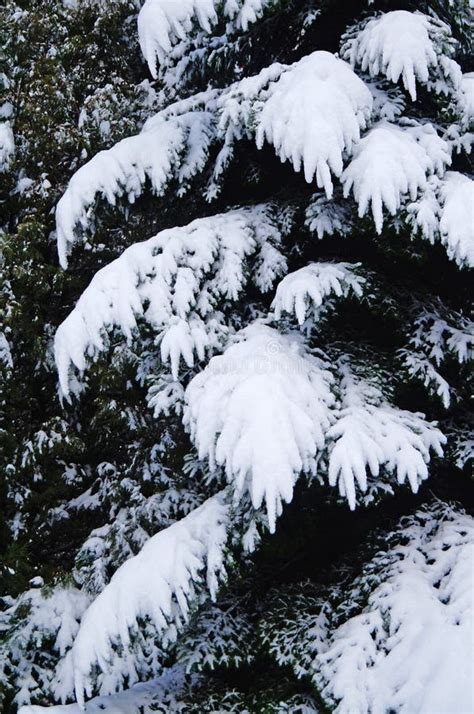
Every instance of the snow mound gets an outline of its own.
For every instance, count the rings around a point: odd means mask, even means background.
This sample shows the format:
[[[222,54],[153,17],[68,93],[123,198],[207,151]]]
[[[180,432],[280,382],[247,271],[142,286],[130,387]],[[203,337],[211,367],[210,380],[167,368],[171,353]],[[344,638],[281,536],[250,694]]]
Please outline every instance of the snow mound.
[[[224,467],[228,481],[234,486],[237,497],[248,490],[256,510],[265,502],[271,531],[275,529],[276,517],[281,513],[283,501],[291,502],[294,485],[301,472],[314,473],[317,454],[324,446],[326,432],[331,422],[331,409],[334,399],[331,390],[332,377],[321,360],[307,353],[299,335],[282,335],[271,328],[256,323],[239,332],[240,341],[228,348],[223,355],[212,358],[205,370],[194,378],[187,387],[184,420],[201,459],[208,458],[212,471],[218,466]]]
[[[459,264],[474,268],[474,181],[467,176],[456,172],[448,172],[442,181],[440,193],[441,209],[439,225],[441,242],[445,247],[450,259],[454,260]]]
[[[404,10],[397,10],[382,14],[357,26],[354,32],[349,32],[341,48],[341,55],[354,66],[359,65],[364,72],[368,71],[372,77],[383,75],[396,84],[401,79],[412,100],[416,100],[416,82],[428,84],[431,72],[439,69],[444,73],[453,74],[454,82],[458,76],[451,64],[446,62],[450,57],[442,55],[445,45],[449,55],[451,46],[448,41],[450,34],[449,27],[439,20],[417,12],[412,13]]]
[[[429,124],[420,126],[400,127],[388,122],[383,121],[373,127],[357,146],[352,160],[343,173],[342,181],[346,198],[352,190],[357,203],[359,216],[364,216],[371,209],[377,232],[382,233],[384,205],[392,216],[399,211],[403,198],[408,195],[413,202],[417,197],[418,192],[426,187],[428,177],[435,173],[442,174],[446,165],[450,164],[451,158],[448,144],[438,136],[434,128]]]
[[[182,705],[178,698],[184,682],[184,672],[182,667],[176,666],[167,669],[164,674],[153,680],[135,685],[127,690],[104,696],[98,696],[88,700],[85,711],[89,714],[150,714],[158,708],[164,711],[182,712]],[[18,714],[83,714],[84,710],[76,703],[46,707],[32,705],[21,707]]]
[[[92,226],[96,200],[103,197],[113,206],[121,196],[132,204],[143,191],[148,180],[155,195],[162,196],[172,179],[178,183],[178,196],[189,189],[191,179],[203,170],[208,160],[211,146],[220,144],[205,195],[209,202],[219,193],[222,176],[233,158],[235,142],[243,138],[254,139],[260,149],[266,140],[272,144],[282,161],[290,160],[297,171],[303,165],[307,181],[311,181],[315,175],[319,186],[324,187],[328,196],[332,195],[331,172],[339,178],[343,169],[343,156],[350,154],[369,118],[373,102],[371,92],[346,63],[327,52],[316,52],[292,65],[273,64],[256,75],[237,82],[224,90],[209,90],[174,104],[149,119],[140,134],[124,139],[111,148],[100,152],[78,170],[72,177],[56,208],[56,226],[58,250],[61,265],[67,268],[67,259],[72,247],[79,239],[78,231]]]
[[[343,154],[351,154],[355,144],[359,141],[361,129],[365,129],[372,110],[373,99],[370,91],[345,62],[326,51],[317,51],[297,62],[262,94],[264,104],[257,121],[256,138],[257,147],[261,148],[266,140],[273,145],[282,162],[290,160],[296,172],[303,168],[306,181],[310,183],[315,175],[318,187],[324,189],[328,197],[332,196],[333,188],[330,174],[340,177],[343,169]]]
[[[445,246],[449,258],[457,263],[461,267],[474,268],[474,181],[469,177],[456,171],[448,171],[442,179],[434,177],[430,180],[418,200],[409,204],[407,208],[409,224],[413,227],[415,233],[420,232],[423,237],[433,243],[438,240]]]

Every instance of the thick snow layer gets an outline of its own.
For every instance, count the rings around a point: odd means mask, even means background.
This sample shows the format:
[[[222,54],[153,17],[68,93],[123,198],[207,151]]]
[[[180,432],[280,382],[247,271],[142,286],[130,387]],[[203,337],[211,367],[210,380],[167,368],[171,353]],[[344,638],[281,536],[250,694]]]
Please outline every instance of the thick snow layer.
[[[351,153],[355,144],[359,141],[361,129],[365,128],[371,113],[373,101],[371,92],[344,61],[325,51],[317,51],[296,63],[275,82],[271,84],[262,97],[264,104],[257,121],[256,138],[257,145],[260,149],[266,140],[273,145],[281,161],[290,161],[296,171],[304,170],[305,179],[310,183],[316,175],[317,185],[325,190],[328,197],[332,196],[331,173],[339,178],[343,169],[343,155]]]
[[[130,340],[139,316],[152,325],[160,335],[162,360],[170,362],[173,375],[177,377],[181,358],[189,366],[193,366],[195,353],[201,361],[209,348],[216,348],[226,331],[225,325],[214,317],[214,309],[218,300],[237,300],[248,279],[248,261],[252,255],[254,262],[253,282],[264,292],[286,271],[286,262],[279,250],[280,236],[272,208],[264,204],[192,221],[188,226],[165,230],[147,241],[131,246],[117,259],[99,271],[81,297],[73,311],[57,330],[55,341],[55,356],[63,394],[68,396],[70,371],[73,366],[82,372],[86,366],[86,356],[92,357],[107,347],[106,332],[117,328]]]
[[[228,348],[223,355],[212,358],[206,369],[192,380],[187,388],[184,420],[201,459],[209,459],[211,471],[218,466],[224,467],[228,480],[233,486],[237,496],[248,490],[255,509],[266,503],[270,529],[274,531],[276,518],[282,511],[282,502],[291,502],[294,485],[301,472],[314,472],[317,454],[324,447],[326,431],[331,423],[331,407],[335,401],[330,388],[333,379],[322,361],[306,352],[299,334],[282,335],[274,329],[254,323],[239,334],[240,341]]]
[[[84,697],[91,694],[90,678],[92,667],[97,666],[104,671],[112,657],[114,647],[122,644],[126,649],[130,644],[133,634],[139,627],[139,621],[147,618],[160,634],[164,642],[174,639],[177,631],[187,619],[190,603],[195,594],[195,583],[204,579],[212,598],[216,595],[219,580],[224,574],[224,548],[227,538],[228,507],[225,501],[225,492],[221,492],[207,501],[187,516],[149,539],[138,555],[129,560],[117,570],[110,582],[85,613],[71,652],[70,660],[74,678],[77,701],[80,705],[84,705]]]
[[[222,12],[224,17],[233,21],[233,25],[246,31],[249,25],[255,22],[262,14],[266,6],[273,4],[276,0],[227,0],[223,3],[217,0],[145,0],[138,17],[138,31],[141,50],[148,64],[152,77],[157,78],[157,60],[161,63],[171,51],[174,44],[180,40],[184,40],[191,31],[195,22],[204,32],[211,32],[212,26],[218,22],[218,12]]]
[[[102,196],[112,205],[123,195],[131,203],[143,192],[147,179],[155,195],[162,195],[172,178],[178,182],[178,196],[188,190],[190,180],[204,168],[212,143],[219,141],[223,144],[215,160],[213,175],[205,194],[210,201],[219,191],[219,180],[233,157],[233,144],[242,137],[253,138],[254,129],[251,125],[254,107],[265,87],[292,67],[275,63],[255,76],[238,82],[223,90],[209,90],[173,104],[148,119],[140,133],[122,140],[111,148],[100,152],[73,174],[56,210],[56,226],[58,250],[61,265],[67,268],[67,259],[72,247],[79,239],[78,233],[93,224],[96,200]]]
[[[369,599],[362,613],[353,616],[337,628],[331,638],[328,651],[317,658],[321,674],[317,678],[317,686],[323,686],[323,696],[337,714],[362,714],[395,711],[400,714],[466,714],[473,710],[472,668],[473,610],[472,566],[474,557],[474,520],[441,504],[432,512],[419,512],[414,518],[406,519],[397,535],[397,543],[386,552],[377,555],[360,580],[359,586],[350,591],[350,598],[341,609],[354,606],[354,595],[362,590]]]
[[[233,157],[235,141],[244,138],[255,138],[258,148],[266,141],[272,144],[282,161],[290,160],[297,171],[303,166],[306,179],[311,182],[315,174],[319,186],[324,187],[328,196],[332,195],[331,173],[339,177],[343,168],[343,156],[350,154],[370,116],[373,102],[371,92],[346,63],[327,52],[316,52],[291,65],[272,64],[256,75],[238,82],[223,90],[210,90],[174,104],[149,119],[140,134],[122,140],[110,149],[100,152],[74,174],[57,206],[56,221],[58,249],[61,265],[65,268],[72,245],[78,240],[77,230],[88,228],[93,221],[96,200],[103,196],[113,206],[122,195],[131,203],[142,193],[147,179],[155,195],[162,195],[171,179],[177,180],[179,194],[189,188],[190,180],[204,168],[212,144],[221,145],[205,195],[210,201],[218,193],[221,177]]]
[[[456,171],[448,171],[441,180],[435,177],[430,180],[419,198],[407,206],[408,220],[415,232],[420,232],[422,236],[432,243],[438,240],[443,244],[450,259],[454,261],[461,267],[474,267],[474,181],[469,177]]]
[[[9,166],[15,151],[14,138],[13,132],[9,122],[0,122],[0,172],[6,171]]]
[[[441,183],[440,194],[441,209],[439,222],[440,240],[445,247],[449,258],[456,261],[460,265],[465,265],[470,268],[474,267],[474,181],[468,177],[457,172],[448,172]]]
[[[356,507],[356,485],[364,494],[368,486],[368,475],[377,478],[382,471],[395,474],[398,484],[408,482],[413,492],[417,492],[421,482],[428,477],[427,463],[430,459],[430,450],[442,456],[442,446],[447,440],[434,423],[427,422],[422,414],[399,409],[389,404],[378,387],[356,376],[346,361],[342,358],[337,366],[342,377],[340,386],[341,404],[336,423],[328,429],[327,438],[330,442],[328,472],[330,486],[338,486],[339,492],[348,502],[351,509]]]
[[[420,13],[399,10],[385,13],[368,20],[363,28],[349,34],[341,49],[341,55],[355,66],[360,64],[362,71],[368,71],[372,77],[384,75],[395,84],[401,78],[404,86],[414,102],[416,98],[416,82],[427,84],[430,79],[430,73],[440,67],[445,72],[453,71],[452,67],[441,62],[441,44],[450,34],[449,28],[438,20]]]
[[[212,127],[212,115],[205,111],[186,111],[178,116],[159,114],[148,121],[140,134],[123,139],[110,149],[99,152],[72,176],[66,191],[58,203],[56,211],[56,222],[58,250],[61,265],[67,268],[67,258],[72,246],[76,242],[75,229],[79,224],[83,229],[89,225],[91,208],[99,196],[105,197],[111,205],[115,205],[117,198],[124,195],[131,204],[142,193],[146,180],[150,181],[153,192],[157,195],[162,194],[170,179],[174,177],[183,185],[196,173],[203,168],[213,136]]]
[[[448,144],[438,136],[434,128],[429,124],[418,126],[400,127],[388,122],[382,121],[371,129],[356,147],[353,158],[342,175],[345,197],[352,191],[358,205],[359,217],[364,216],[370,208],[374,219],[377,232],[381,233],[383,225],[383,207],[387,209],[392,216],[399,211],[403,197],[409,196],[413,202],[417,197],[418,192],[426,187],[428,177],[434,173],[442,174],[446,165],[450,164],[451,158]]]
[[[321,263],[311,264],[285,276],[278,286],[272,306],[277,320],[285,313],[295,314],[300,327],[305,321],[308,313],[311,312],[313,319],[317,319],[318,310],[329,297],[346,297],[352,293],[359,298],[362,294],[365,278],[357,274],[356,270],[361,264],[341,263]]]

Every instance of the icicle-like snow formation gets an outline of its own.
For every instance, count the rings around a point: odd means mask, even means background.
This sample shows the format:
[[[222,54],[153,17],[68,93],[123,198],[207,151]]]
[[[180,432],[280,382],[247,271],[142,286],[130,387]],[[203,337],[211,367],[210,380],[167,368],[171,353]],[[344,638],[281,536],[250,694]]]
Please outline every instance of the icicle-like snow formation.
[[[207,500],[204,504],[179,521],[149,539],[138,555],[129,560],[117,570],[110,582],[85,613],[70,655],[70,665],[73,670],[77,702],[84,706],[84,697],[91,695],[91,670],[95,666],[105,670],[112,657],[114,648],[120,644],[127,648],[135,631],[140,628],[139,621],[147,618],[161,635],[162,642],[173,641],[178,631],[187,619],[190,604],[196,593],[195,584],[204,580],[212,598],[216,595],[218,583],[225,575],[224,550],[226,541],[229,515],[225,490]]]
[[[278,321],[284,312],[295,315],[300,326],[304,323],[309,312],[316,321],[319,310],[328,297],[346,297],[353,293],[356,297],[361,297],[366,279],[355,272],[361,264],[320,262],[311,264],[285,276],[278,286],[272,306],[275,313],[275,317]]]
[[[457,172],[448,172],[441,183],[440,192],[440,198],[441,208],[439,224],[440,240],[445,247],[449,258],[456,261],[460,265],[465,265],[470,268],[474,267],[474,181],[468,177]]]
[[[267,6],[272,4],[277,0],[226,0],[222,2],[215,0],[145,0],[138,17],[138,31],[141,50],[148,64],[152,77],[157,78],[157,62],[162,63],[171,51],[174,44],[180,40],[184,40],[191,31],[195,22],[203,30],[209,33],[218,20],[218,12],[222,12],[223,17],[232,21],[233,25],[246,31],[249,25],[257,21]]]
[[[331,408],[335,400],[331,392],[332,377],[324,362],[306,352],[299,334],[282,335],[274,329],[254,323],[239,333],[240,341],[228,348],[223,355],[212,358],[206,369],[191,381],[186,391],[186,406],[184,420],[201,459],[209,459],[211,471],[221,465],[238,498],[245,491],[249,492],[253,505],[257,510],[265,501],[270,529],[274,531],[276,518],[282,511],[282,502],[291,502],[294,485],[301,472],[314,473],[317,453],[324,447],[326,432],[331,422]]]
[[[63,395],[68,396],[70,369],[75,368],[82,372],[86,366],[86,357],[93,357],[106,348],[106,332],[116,327],[130,340],[139,316],[152,325],[161,336],[161,355],[164,362],[170,361],[173,375],[177,377],[181,357],[189,367],[194,364],[194,353],[202,360],[208,349],[218,347],[226,329],[222,321],[213,317],[217,301],[237,300],[248,279],[247,263],[251,256],[255,261],[254,282],[263,293],[286,271],[286,261],[279,250],[280,237],[275,214],[270,205],[258,205],[196,220],[186,226],[164,230],[149,240],[130,246],[121,256],[98,272],[80,298],[74,310],[58,328],[55,339],[55,356]]]
[[[341,48],[341,56],[351,62],[352,66],[360,65],[363,72],[368,71],[372,77],[383,75],[395,83],[401,79],[412,100],[416,100],[416,81],[427,85],[431,79],[436,80],[439,74],[456,87],[460,79],[460,69],[450,58],[454,44],[450,36],[450,28],[438,19],[420,13],[397,10],[381,14],[356,26],[353,30],[348,32]],[[447,88],[441,81],[441,85],[435,85],[439,92]]]
[[[407,207],[408,221],[413,228],[415,233],[420,232],[421,236],[433,243],[438,240],[445,246],[449,258],[457,263],[461,267],[474,267],[474,181],[466,175],[453,171],[448,171],[442,179],[434,177],[429,181],[420,197]]]
[[[315,175],[318,187],[324,188],[327,196],[331,198],[333,190],[331,173],[339,177],[343,170],[343,155],[351,155],[354,145],[359,141],[361,129],[365,129],[372,110],[373,99],[370,91],[345,62],[326,51],[317,51],[299,61],[263,94],[264,105],[257,122],[256,137],[257,146],[261,149],[265,140],[272,144],[281,161],[291,161],[296,172],[303,168],[306,181],[310,183]]]
[[[378,387],[355,375],[343,357],[337,364],[342,377],[340,387],[342,395],[341,406],[336,423],[327,431],[327,438],[330,442],[328,472],[330,486],[338,486],[340,494],[347,499],[351,510],[356,506],[356,486],[365,494],[368,486],[368,476],[378,477],[381,471],[395,474],[398,484],[408,482],[413,492],[417,492],[421,482],[427,478],[431,450],[442,456],[442,446],[447,440],[434,423],[426,421],[423,414],[399,409],[389,404]]]
[[[419,126],[401,127],[382,121],[369,131],[356,147],[353,159],[342,175],[345,197],[352,191],[358,206],[359,217],[363,216],[371,209],[377,232],[381,234],[383,225],[383,211],[384,205],[392,216],[399,211],[402,200],[407,194],[414,202],[419,191],[426,187],[428,177],[434,173],[443,174],[446,165],[452,163],[448,144],[438,136],[434,128],[429,124]]]
[[[316,683],[329,707],[338,714],[360,714],[395,711],[401,714],[442,712],[448,714],[472,711],[472,662],[473,618],[472,569],[474,555],[474,520],[442,503],[404,520],[399,530],[387,538],[391,546],[388,551],[379,553],[364,570],[363,574],[349,591],[347,600],[340,607],[342,617],[346,608],[353,608],[355,599],[362,596],[368,601],[362,612],[342,623],[331,636],[328,651],[317,657]]]

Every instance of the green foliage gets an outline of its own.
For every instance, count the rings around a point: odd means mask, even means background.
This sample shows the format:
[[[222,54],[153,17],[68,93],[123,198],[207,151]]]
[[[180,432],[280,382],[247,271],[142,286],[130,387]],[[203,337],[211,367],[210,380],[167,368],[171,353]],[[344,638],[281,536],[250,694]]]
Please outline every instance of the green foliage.
[[[344,587],[362,572],[367,593],[378,583],[369,568],[363,571],[361,562],[371,556],[377,539],[365,539],[374,527],[385,527],[429,497],[429,491],[468,503],[471,495],[466,477],[472,455],[472,420],[469,411],[469,364],[450,351],[435,367],[452,391],[448,407],[410,372],[403,360],[419,305],[446,305],[442,319],[465,314],[471,288],[470,275],[449,263],[443,249],[413,236],[402,212],[387,222],[381,236],[376,236],[371,219],[357,216],[356,206],[347,201],[342,228],[320,238],[311,222],[311,204],[324,199],[286,164],[281,164],[267,145],[259,152],[250,140],[242,140],[211,209],[203,196],[218,151],[212,147],[202,175],[193,179],[186,195],[178,198],[174,184],[158,199],[147,189],[132,208],[123,196],[117,205],[97,212],[88,242],[73,255],[71,271],[60,270],[56,256],[54,209],[73,173],[98,152],[139,131],[148,117],[177,100],[211,87],[224,87],[275,62],[291,63],[319,48],[337,52],[342,32],[365,12],[399,8],[389,0],[368,3],[295,0],[274,2],[247,32],[231,29],[226,42],[216,42],[226,28],[222,21],[211,36],[195,27],[155,81],[149,80],[136,38],[137,3],[131,0],[67,3],[60,0],[6,0],[0,11],[1,79],[0,118],[12,123],[16,150],[7,171],[0,173],[0,592],[0,659],[8,663],[0,671],[0,711],[16,711],[20,668],[31,668],[34,683],[21,700],[48,705],[59,698],[53,687],[54,672],[64,654],[55,646],[57,629],[41,631],[42,621],[32,616],[33,602],[47,610],[58,593],[74,591],[77,621],[81,616],[79,600],[101,592],[122,562],[136,554],[151,536],[183,517],[215,492],[223,473],[213,474],[196,456],[176,414],[153,415],[148,405],[161,386],[163,373],[156,336],[143,324],[126,346],[118,334],[110,334],[110,350],[84,375],[80,401],[62,402],[52,352],[54,334],[98,268],[116,258],[123,249],[169,227],[234,206],[274,200],[281,208],[284,251],[291,272],[317,259],[360,261],[370,286],[361,300],[350,297],[304,334],[310,350],[325,346],[334,364],[342,352],[350,353],[363,376],[382,386],[400,408],[425,411],[429,419],[441,420],[448,439],[446,464],[434,463],[428,487],[418,496],[401,495],[391,501],[383,493],[371,494],[360,513],[349,514],[336,493],[323,487],[324,458],[315,480],[300,485],[274,540],[265,535],[260,550],[234,571],[218,602],[193,613],[183,637],[163,654],[149,635],[143,670],[158,675],[158,660],[183,666],[187,673],[183,712],[302,713],[325,711],[311,673],[332,605]],[[455,56],[465,71],[472,70],[471,23],[467,1],[403,2],[400,6],[436,14],[450,26],[456,42]],[[273,295],[261,295],[252,284],[239,300],[218,306],[232,331],[269,312]],[[409,119],[429,119],[444,129],[455,126],[460,117],[452,98],[438,98],[421,89]],[[461,145],[451,168],[469,172],[470,158]],[[246,525],[259,539],[264,528],[249,506]],[[364,607],[360,587],[351,599],[356,610]],[[48,588],[30,587],[31,578],[43,578]],[[279,325],[296,328],[295,320],[286,316]],[[184,373],[183,384],[193,377],[190,369]],[[162,711],[156,702],[149,711]]]

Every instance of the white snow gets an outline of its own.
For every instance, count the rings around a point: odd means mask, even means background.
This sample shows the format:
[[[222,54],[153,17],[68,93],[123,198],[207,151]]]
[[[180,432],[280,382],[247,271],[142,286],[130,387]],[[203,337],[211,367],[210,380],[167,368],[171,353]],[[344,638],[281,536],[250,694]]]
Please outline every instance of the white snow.
[[[450,356],[457,360],[459,364],[467,363],[473,359],[474,347],[474,323],[461,314],[444,310],[434,304],[433,308],[423,307],[419,313],[414,316],[409,333],[409,348],[400,351],[403,362],[410,376],[421,380],[430,393],[435,394],[441,399],[445,409],[450,407],[452,395],[452,388],[446,380],[437,370],[446,360]]]
[[[264,292],[286,271],[286,262],[279,250],[280,235],[272,208],[264,204],[196,220],[184,227],[164,230],[147,241],[130,246],[121,256],[98,272],[82,295],[73,311],[59,327],[55,337],[55,356],[63,395],[69,395],[69,377],[72,366],[83,372],[86,366],[86,357],[94,357],[107,347],[106,332],[117,327],[127,339],[131,339],[140,316],[155,328],[161,339],[161,355],[164,362],[170,362],[173,375],[177,378],[181,358],[189,368],[194,364],[194,353],[202,361],[208,349],[217,349],[228,328],[214,315],[217,300],[237,300],[248,280],[248,265],[251,258],[254,262],[254,283]]]
[[[0,364],[3,364],[6,368],[11,369],[13,366],[13,360],[9,343],[6,336],[4,332],[0,331]]]
[[[172,177],[176,177],[179,183],[184,184],[204,166],[212,136],[212,116],[205,111],[189,111],[177,116],[157,115],[148,121],[140,134],[123,139],[110,149],[99,152],[72,176],[66,191],[58,203],[56,211],[57,241],[61,266],[67,267],[67,256],[76,240],[75,231],[76,226],[88,227],[92,207],[98,196],[105,197],[111,205],[115,205],[117,197],[125,195],[131,204],[142,193],[146,179],[150,181],[153,192],[157,195],[161,195]]]
[[[337,366],[342,377],[340,387],[342,397],[336,423],[331,426],[327,433],[327,438],[330,442],[328,472],[329,485],[338,486],[340,495],[347,499],[351,510],[356,506],[356,486],[365,494],[368,484],[368,475],[377,478],[382,471],[395,474],[398,484],[408,481],[413,492],[417,492],[421,482],[427,478],[431,450],[440,456],[446,439],[435,423],[427,422],[422,414],[399,409],[388,403],[378,387],[355,375],[347,361],[341,358]]]
[[[453,73],[453,68],[441,63],[442,51],[438,47],[450,34],[449,28],[439,20],[419,12],[409,12],[402,9],[381,14],[368,20],[361,30],[349,35],[341,49],[341,55],[351,62],[352,66],[360,65],[363,72],[368,71],[372,77],[383,75],[396,84],[401,79],[412,100],[416,100],[416,82],[428,84],[432,71],[439,69]]]
[[[353,228],[351,218],[351,207],[347,201],[342,200],[340,194],[330,200],[324,195],[315,195],[310,201],[305,212],[305,224],[310,232],[315,233],[319,239],[323,239],[326,235],[331,236],[335,234],[342,236],[350,235]]]
[[[419,198],[407,206],[408,222],[413,228],[415,233],[419,231],[421,235],[432,243],[438,240],[444,245],[449,258],[457,263],[461,267],[474,267],[474,182],[470,177],[455,171],[448,171],[441,180],[435,176],[429,181]]]
[[[328,628],[329,622],[328,615],[331,610],[329,602],[322,597],[322,588],[308,580],[287,586],[280,584],[275,587],[271,597],[266,602],[259,625],[260,636],[269,653],[280,666],[292,668],[297,677],[311,677],[314,672],[314,662],[318,654],[326,650],[329,633]]]
[[[419,512],[416,517],[405,520],[398,533],[398,543],[385,553],[380,553],[369,566],[366,580],[362,576],[361,584],[368,596],[368,602],[362,613],[352,617],[337,628],[331,638],[328,651],[316,657],[322,674],[317,679],[319,685],[324,685],[323,695],[337,714],[362,714],[392,711],[402,714],[466,714],[473,709],[472,668],[473,612],[472,564],[474,557],[474,523],[472,518],[440,504],[432,514]]]
[[[361,264],[320,262],[310,264],[285,276],[278,286],[272,306],[275,313],[275,317],[278,321],[284,313],[295,314],[300,327],[305,321],[309,312],[312,316],[316,322],[318,315],[318,310],[329,296],[346,297],[352,293],[359,298],[362,294],[365,278],[357,274],[356,270]]]
[[[448,353],[453,354],[460,364],[470,361],[473,357],[474,343],[474,323],[459,313],[452,313],[445,317],[435,309],[423,308],[419,315],[414,319],[414,329],[410,341],[414,348],[423,350],[439,366],[446,358]]]
[[[306,181],[311,182],[316,175],[317,185],[325,190],[327,196],[331,198],[333,190],[331,173],[338,177],[343,173],[343,155],[350,155],[370,117],[373,102],[371,92],[344,61],[325,51],[317,51],[297,62],[262,94],[264,105],[257,119],[256,142],[260,149],[266,140],[274,146],[276,152],[282,162],[290,160],[296,172],[303,168]]]
[[[235,26],[246,31],[249,25],[258,20],[266,6],[273,4],[276,0],[226,0],[222,2],[215,0],[145,0],[138,17],[138,31],[141,50],[148,64],[152,77],[157,78],[157,60],[161,63],[171,51],[173,46],[177,41],[185,39],[190,33],[195,22],[202,30],[209,33],[218,20],[218,12],[222,12],[223,16],[232,21]]]
[[[464,73],[461,79],[458,94],[458,104],[462,113],[462,123],[467,129],[474,119],[474,72],[469,73]]]
[[[157,711],[158,706],[163,711],[183,712],[182,706],[179,700],[179,693],[184,681],[184,669],[178,666],[168,668],[164,674],[153,680],[135,685],[129,689],[115,694],[95,697],[86,702],[85,710],[76,703],[59,705],[47,707],[31,705],[27,705],[20,708],[18,714],[81,714],[85,711],[89,714],[150,714]]]
[[[438,136],[435,130],[430,124],[400,127],[383,120],[372,128],[356,147],[353,158],[342,175],[342,181],[346,198],[352,190],[358,206],[359,217],[363,216],[371,209],[377,232],[381,233],[383,225],[383,207],[393,216],[399,211],[404,197],[409,196],[413,202],[420,191],[426,187],[428,177],[434,173],[442,174],[446,165],[452,163],[448,144]]]
[[[73,175],[56,209],[57,242],[61,265],[65,268],[72,245],[79,239],[77,230],[89,227],[93,221],[96,200],[103,196],[112,206],[122,196],[132,203],[142,192],[148,179],[155,195],[162,195],[172,178],[179,182],[178,195],[189,189],[191,179],[203,169],[208,159],[211,144],[221,144],[205,196],[211,201],[218,193],[222,176],[233,157],[235,142],[243,138],[254,138],[260,149],[266,140],[271,144],[282,161],[290,160],[297,171],[303,166],[306,179],[310,182],[315,175],[317,183],[332,197],[331,173],[340,178],[343,168],[343,158],[351,153],[370,117],[373,102],[371,92],[346,63],[327,52],[314,53],[291,65],[274,64],[252,77],[246,78],[223,90],[210,90],[174,104],[149,119],[140,134],[124,139],[108,150],[100,152]]]
[[[14,134],[9,122],[0,122],[0,172],[6,171],[10,165],[10,164],[15,152]]]
[[[128,647],[134,632],[139,628],[139,621],[147,618],[161,635],[162,642],[173,641],[187,618],[190,604],[196,593],[195,583],[204,580],[212,598],[216,595],[219,580],[224,576],[224,548],[227,538],[228,507],[225,501],[225,492],[220,492],[184,518],[149,539],[138,555],[125,562],[116,572],[107,586],[86,611],[70,654],[70,663],[73,673],[77,700],[80,706],[84,706],[84,697],[91,695],[90,670],[96,665],[104,671],[118,644]]]
[[[466,421],[456,424],[452,422],[446,428],[449,446],[452,451],[453,460],[458,469],[462,469],[467,465],[472,463],[474,452],[474,436],[473,419],[467,415]]]
[[[456,261],[460,265],[465,265],[470,268],[474,267],[474,181],[467,176],[456,172],[448,172],[441,184],[440,195],[441,209],[439,225],[441,242],[445,247],[449,258]]]
[[[406,350],[401,350],[400,354],[403,360],[403,364],[407,369],[409,375],[414,378],[420,380],[430,393],[435,394],[440,398],[445,408],[449,408],[451,401],[451,388],[449,384],[437,370],[435,365],[421,352]]]
[[[0,633],[7,632],[9,636],[0,642],[0,680],[7,679],[13,674],[16,691],[14,702],[19,706],[30,702],[38,687],[38,681],[42,682],[44,687],[54,691],[55,669],[56,657],[64,658],[70,649],[78,631],[80,619],[90,602],[90,596],[74,587],[60,585],[47,589],[41,587],[43,583],[42,578],[34,578],[31,582],[32,588],[23,593],[5,609],[0,612]]]
[[[248,490],[256,510],[265,502],[270,529],[274,532],[276,517],[281,513],[283,501],[291,502],[294,485],[301,472],[313,473],[316,466],[316,455],[324,447],[325,435],[331,421],[331,407],[334,401],[331,389],[332,377],[323,362],[306,351],[299,334],[281,335],[278,331],[260,324],[254,324],[239,332],[239,341],[228,348],[223,355],[213,357],[204,371],[196,376],[187,387],[184,420],[201,459],[209,458],[210,468],[224,467],[228,481],[233,485],[237,498]]]

